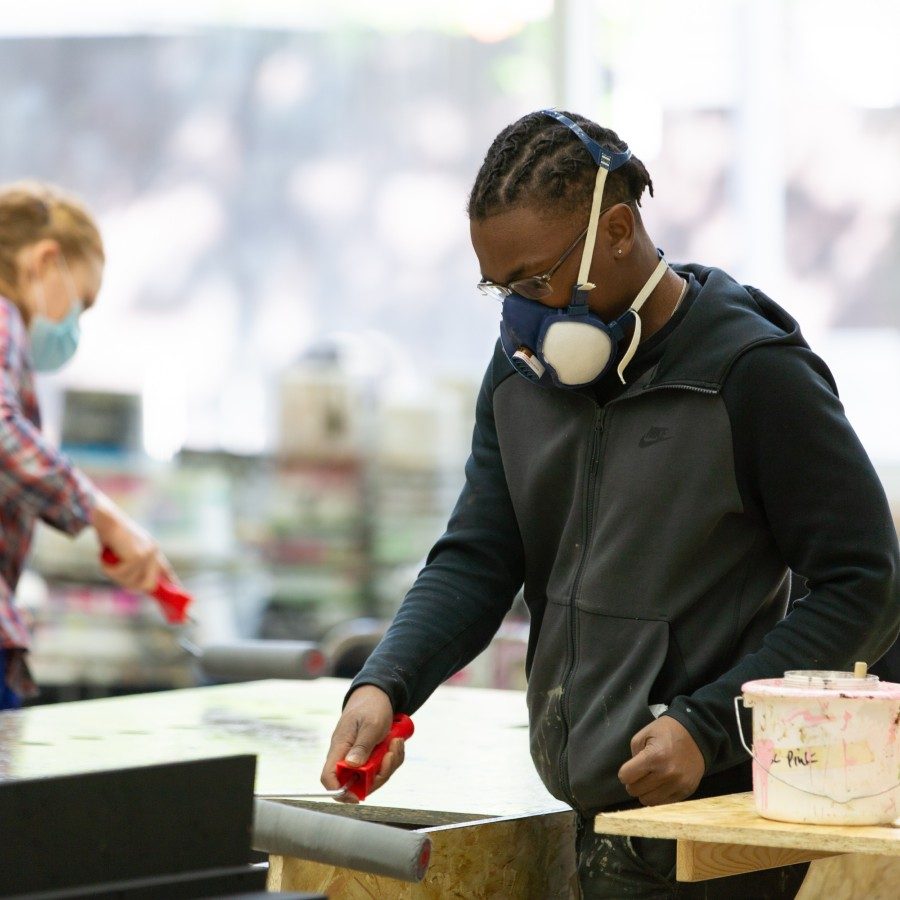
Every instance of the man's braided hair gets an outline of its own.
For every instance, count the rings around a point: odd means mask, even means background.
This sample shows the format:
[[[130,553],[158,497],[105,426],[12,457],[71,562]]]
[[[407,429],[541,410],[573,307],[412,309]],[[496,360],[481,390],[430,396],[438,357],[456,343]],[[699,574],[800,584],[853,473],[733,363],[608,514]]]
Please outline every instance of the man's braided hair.
[[[533,111],[502,130],[491,145],[476,178],[467,206],[470,219],[481,220],[512,208],[526,206],[553,212],[565,213],[589,207],[598,168],[583,143],[568,127],[543,113]],[[653,197],[653,184],[642,161],[633,156],[628,162],[608,175],[604,193],[604,208],[623,201],[639,205],[645,186]],[[606,149],[621,151],[627,146],[616,134],[577,114],[561,111]]]

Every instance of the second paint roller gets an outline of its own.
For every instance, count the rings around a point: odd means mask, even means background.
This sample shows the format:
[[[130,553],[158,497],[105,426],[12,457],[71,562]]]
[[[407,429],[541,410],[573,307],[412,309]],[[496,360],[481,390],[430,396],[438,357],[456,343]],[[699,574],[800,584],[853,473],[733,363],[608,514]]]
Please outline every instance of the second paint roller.
[[[197,659],[198,663],[207,675],[214,678],[257,679],[271,678],[286,679],[315,679],[326,672],[327,659],[315,643],[302,641],[243,640],[200,647],[182,635],[178,639],[180,646]],[[157,601],[167,622],[174,626],[183,626],[190,621],[187,611],[193,600],[192,594],[161,576],[152,594]],[[101,559],[106,565],[116,565],[120,560],[110,548],[102,548]]]

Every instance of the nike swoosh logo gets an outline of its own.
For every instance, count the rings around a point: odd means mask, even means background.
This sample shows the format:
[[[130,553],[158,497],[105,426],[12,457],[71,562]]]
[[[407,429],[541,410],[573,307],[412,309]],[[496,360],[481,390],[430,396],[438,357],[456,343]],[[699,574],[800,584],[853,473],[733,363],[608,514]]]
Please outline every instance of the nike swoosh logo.
[[[653,445],[673,438],[675,436],[668,433],[668,429],[664,428],[651,428],[639,441],[639,448],[645,448]]]

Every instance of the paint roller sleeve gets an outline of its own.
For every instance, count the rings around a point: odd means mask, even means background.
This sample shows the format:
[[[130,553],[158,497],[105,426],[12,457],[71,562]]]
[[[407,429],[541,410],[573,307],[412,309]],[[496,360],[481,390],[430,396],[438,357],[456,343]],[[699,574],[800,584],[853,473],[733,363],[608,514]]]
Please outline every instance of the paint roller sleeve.
[[[430,861],[431,843],[426,835],[362,821],[335,814],[320,813],[269,801],[257,799],[254,806],[253,849],[267,853],[294,857],[414,882],[422,881]]]

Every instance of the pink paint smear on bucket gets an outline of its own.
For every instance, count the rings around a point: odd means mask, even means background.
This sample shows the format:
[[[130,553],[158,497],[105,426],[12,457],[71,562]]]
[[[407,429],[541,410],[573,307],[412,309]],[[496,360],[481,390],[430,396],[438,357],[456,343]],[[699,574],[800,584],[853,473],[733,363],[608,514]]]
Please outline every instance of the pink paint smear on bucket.
[[[769,769],[773,762],[775,755],[774,741],[767,738],[754,742],[753,781],[758,803],[760,809],[768,809],[768,787]]]

